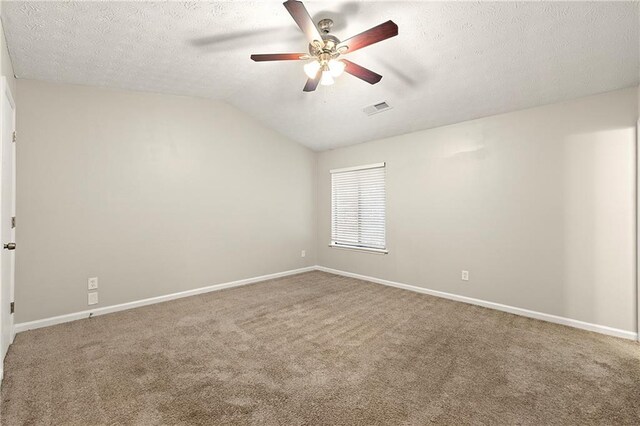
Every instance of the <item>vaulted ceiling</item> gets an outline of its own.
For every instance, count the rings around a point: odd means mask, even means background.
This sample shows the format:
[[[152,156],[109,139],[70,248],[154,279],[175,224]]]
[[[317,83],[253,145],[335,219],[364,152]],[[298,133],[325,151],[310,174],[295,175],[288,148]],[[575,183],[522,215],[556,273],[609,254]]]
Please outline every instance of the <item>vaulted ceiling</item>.
[[[300,61],[253,63],[248,57],[253,53],[306,52],[306,40],[280,1],[244,2],[6,2],[1,13],[16,76],[24,78],[203,97],[227,101],[290,138],[318,151],[631,86],[640,84],[638,2],[313,2],[304,2],[315,22],[328,16],[336,22],[332,32],[342,40],[390,19],[399,25],[399,36],[350,54],[348,58],[385,76],[380,83],[373,86],[344,73],[333,86],[321,87],[314,93],[301,92],[306,80]],[[389,103],[394,109],[372,116],[363,113],[363,108],[382,101]]]

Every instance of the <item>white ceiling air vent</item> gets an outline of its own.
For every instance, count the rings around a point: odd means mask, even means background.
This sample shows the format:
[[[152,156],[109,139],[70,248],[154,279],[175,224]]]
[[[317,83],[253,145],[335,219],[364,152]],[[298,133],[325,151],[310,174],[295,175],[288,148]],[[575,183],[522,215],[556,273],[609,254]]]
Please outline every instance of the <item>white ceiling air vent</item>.
[[[382,102],[367,107],[363,109],[364,113],[370,116],[381,112],[386,111],[393,108],[386,102]]]

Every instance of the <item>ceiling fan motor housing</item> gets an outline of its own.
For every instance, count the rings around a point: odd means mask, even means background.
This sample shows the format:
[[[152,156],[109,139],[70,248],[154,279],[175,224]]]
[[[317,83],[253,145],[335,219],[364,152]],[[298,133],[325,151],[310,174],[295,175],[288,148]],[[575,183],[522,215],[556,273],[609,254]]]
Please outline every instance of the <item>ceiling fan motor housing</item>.
[[[321,35],[323,43],[313,43],[309,44],[309,53],[313,56],[320,58],[321,55],[326,54],[334,58],[338,56],[341,52],[338,51],[337,47],[340,41],[337,37],[324,31],[322,35]]]

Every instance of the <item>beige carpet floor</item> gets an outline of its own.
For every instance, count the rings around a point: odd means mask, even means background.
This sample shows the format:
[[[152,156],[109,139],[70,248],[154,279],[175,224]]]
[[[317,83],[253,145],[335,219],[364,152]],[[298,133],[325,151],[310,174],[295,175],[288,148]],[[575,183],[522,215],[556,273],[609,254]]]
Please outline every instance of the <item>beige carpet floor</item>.
[[[27,332],[19,334],[6,359],[1,412],[1,425],[205,425],[238,424],[291,425],[514,424],[640,424],[640,346],[636,343],[375,284],[319,272],[312,272]]]

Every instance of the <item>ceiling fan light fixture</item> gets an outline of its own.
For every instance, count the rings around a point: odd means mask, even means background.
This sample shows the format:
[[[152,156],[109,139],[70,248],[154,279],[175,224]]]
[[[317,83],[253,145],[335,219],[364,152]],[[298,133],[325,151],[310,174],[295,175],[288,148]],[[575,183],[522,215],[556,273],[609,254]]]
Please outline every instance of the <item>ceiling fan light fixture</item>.
[[[332,73],[328,65],[325,64],[322,68],[322,74],[320,82],[320,84],[324,86],[328,86],[334,84],[334,79],[332,75]]]
[[[304,68],[305,74],[310,78],[312,79],[316,77],[318,72],[321,68],[321,64],[316,60],[313,61],[308,63],[304,66]]]
[[[320,82],[320,84],[324,86],[328,86],[333,85],[335,81],[330,72],[328,71],[324,71],[326,72],[323,72]]]
[[[344,62],[336,59],[331,59],[328,64],[331,75],[335,78],[338,77],[344,72],[346,65]]]

